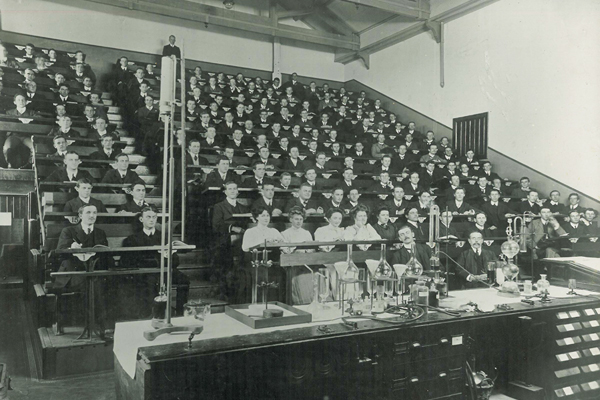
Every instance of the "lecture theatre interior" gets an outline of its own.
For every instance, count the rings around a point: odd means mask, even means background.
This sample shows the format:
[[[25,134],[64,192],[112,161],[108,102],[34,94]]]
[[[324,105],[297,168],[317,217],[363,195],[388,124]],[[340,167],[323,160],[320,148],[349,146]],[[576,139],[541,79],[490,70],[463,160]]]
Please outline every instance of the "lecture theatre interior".
[[[600,1],[587,0],[0,0],[0,400],[350,399],[463,400],[600,400]]]

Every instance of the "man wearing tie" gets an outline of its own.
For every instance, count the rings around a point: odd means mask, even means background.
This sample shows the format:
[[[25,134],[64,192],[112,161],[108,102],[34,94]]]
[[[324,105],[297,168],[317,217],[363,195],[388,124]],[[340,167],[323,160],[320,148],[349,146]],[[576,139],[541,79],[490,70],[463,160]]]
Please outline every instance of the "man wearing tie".
[[[63,161],[65,166],[64,168],[60,168],[52,172],[45,180],[47,182],[75,182],[81,178],[85,178],[92,182],[96,182],[91,176],[88,171],[77,169],[81,162],[77,153],[73,151],[68,151],[65,156]]]
[[[274,184],[271,182],[266,182],[262,184],[262,189],[260,190],[261,196],[256,200],[252,204],[251,210],[254,210],[260,207],[264,207],[268,211],[270,215],[276,217],[282,214],[283,205],[278,201],[274,197],[275,193]]]
[[[82,207],[89,205],[95,206],[98,212],[104,213],[108,212],[106,208],[103,203],[99,200],[92,198],[91,194],[93,186],[92,182],[85,178],[80,178],[82,179],[78,179],[75,188],[79,196],[66,202],[63,211],[66,212],[76,212]]]
[[[406,264],[413,258],[421,265],[424,271],[430,270],[431,248],[425,244],[415,243],[414,230],[406,225],[399,228],[397,233],[399,238],[402,242],[402,248],[392,252],[390,259],[390,264]]]
[[[331,197],[328,199],[324,199],[321,204],[321,208],[322,208],[324,213],[327,213],[328,210],[332,208],[342,208],[342,204],[344,197],[344,192],[342,188],[338,187],[334,187],[331,191]]]
[[[114,134],[107,134],[100,139],[101,148],[90,155],[90,159],[109,161],[115,161],[117,154],[118,156],[118,152],[113,148],[114,144]],[[108,164],[105,164],[105,167],[108,167]]]
[[[468,241],[471,247],[471,248],[462,252],[457,261],[457,263],[464,268],[458,268],[457,273],[463,280],[463,288],[469,288],[482,287],[487,285],[482,284],[483,281],[487,280],[487,263],[489,262],[496,261],[496,256],[491,250],[483,249],[482,246],[484,238],[480,232],[473,231],[469,235]]]
[[[60,135],[53,137],[53,146],[56,150],[56,152],[50,155],[47,156],[49,157],[59,157],[64,159],[66,155],[67,151],[67,142],[65,137],[61,135]]]
[[[390,199],[386,199],[384,203],[389,210],[391,217],[403,217],[404,213],[407,203],[404,199],[404,189],[399,186],[395,186],[393,192],[393,197]]]
[[[227,181],[238,183],[238,178],[237,174],[233,171],[229,171],[230,164],[230,160],[225,156],[220,156],[217,161],[217,169],[212,171],[208,174],[204,184],[205,188],[214,187],[222,188]]]
[[[523,201],[518,205],[517,210],[519,214],[530,213],[537,215],[540,213],[541,203],[538,197],[538,192],[535,190],[531,190],[527,195],[526,201]]]
[[[90,204],[82,206],[78,210],[79,224],[63,228],[58,241],[57,249],[68,249],[91,248],[99,245],[108,247],[108,241],[104,231],[94,226],[97,218],[97,209],[95,205]],[[93,253],[84,253],[82,254],[68,254],[63,256],[58,272],[65,272],[95,270],[104,270],[114,267],[114,261],[111,255],[101,253],[97,255]],[[104,294],[106,286],[103,280],[97,279],[93,282],[95,286],[95,307],[97,319],[101,332],[104,332],[104,328],[111,326],[112,322],[109,318],[108,308]],[[56,277],[51,287],[52,292],[59,294],[65,291],[82,290],[86,278],[77,276]],[[57,304],[57,321],[64,318],[60,300]]]
[[[265,177],[266,170],[263,162],[259,160],[252,165],[254,175],[246,179],[242,182],[241,187],[247,188],[258,189],[262,188],[263,184],[267,182],[271,182]]]
[[[169,57],[173,55],[178,59],[182,58],[181,57],[181,52],[179,47],[175,45],[176,39],[175,35],[170,35],[169,38],[169,44],[165,45],[163,49],[162,55],[165,56]]]
[[[564,204],[560,203],[560,193],[558,190],[554,190],[550,192],[549,196],[550,200],[548,206],[554,215],[560,214],[562,215],[566,215],[567,213],[567,208]]]
[[[407,222],[407,226],[413,231],[413,235],[415,240],[422,241],[427,239],[427,236],[422,224],[419,221],[419,212],[417,207],[413,204],[410,205],[405,208],[405,217]]]
[[[211,149],[209,153],[206,154],[217,154],[216,148],[217,149],[221,148],[220,147],[220,143],[217,139],[216,136],[216,132],[215,128],[211,126],[206,132],[206,137],[205,139],[201,141],[201,146],[206,149]]]
[[[500,200],[500,192],[496,189],[491,189],[489,195],[490,200],[482,205],[481,208],[490,224],[490,230],[493,226],[502,233],[505,231],[508,224],[506,219],[514,215],[514,211],[511,210],[506,203]]]
[[[129,159],[127,154],[121,153],[115,157],[115,161],[114,164],[115,168],[107,172],[102,180],[102,183],[115,184],[119,184],[123,185],[125,184],[144,183],[137,173],[129,169]],[[120,192],[120,188],[118,191]]]
[[[135,318],[148,318],[152,313],[153,298],[160,292],[159,284],[160,280],[159,274],[145,274],[143,275],[134,275],[132,288],[128,284],[120,285],[118,291],[121,305],[133,304],[132,308],[126,309]],[[126,238],[123,243],[123,247],[138,247],[157,246],[161,245],[161,231],[156,226],[158,215],[155,209],[149,206],[144,206],[139,214],[139,221],[142,225],[142,229]],[[120,263],[122,267],[135,269],[144,268],[160,268],[161,260],[161,252],[154,251],[124,252]],[[172,284],[177,287],[176,294],[175,310],[177,316],[182,316],[185,303],[188,299],[190,279],[177,269],[179,262],[177,254],[172,255]]]
[[[205,157],[199,156],[201,148],[200,140],[196,139],[191,139],[188,144],[188,150],[186,154],[186,165],[190,166],[191,165],[198,166],[202,165],[204,166],[209,165],[209,161]]]
[[[576,193],[571,193],[568,198],[569,202],[567,206],[567,212],[570,212],[571,210],[575,210],[582,214],[585,212],[585,208],[580,205],[579,202],[580,202],[579,195]]]
[[[561,236],[566,236],[566,232],[552,215],[552,213],[548,206],[542,206],[540,212],[541,218],[531,221],[525,230],[525,236],[527,240],[527,247],[535,250],[533,254],[535,259],[554,257],[561,257],[557,249],[552,247],[552,242],[547,242],[546,239],[555,239]]]
[[[128,212],[131,213],[137,213],[141,212],[144,207],[149,207],[150,205],[145,201],[146,193],[146,189],[145,184],[141,183],[137,183],[133,185],[131,192],[131,196],[132,198],[125,203],[117,207],[117,212],[122,213]]]
[[[316,200],[311,199],[313,187],[307,182],[303,182],[300,186],[298,193],[298,197],[289,200],[285,207],[285,212],[287,212],[294,207],[299,207],[303,209],[307,215],[317,213],[322,213],[323,211],[321,206],[319,206]]]
[[[233,268],[234,251],[241,258],[241,247],[239,241],[244,231],[245,223],[245,219],[234,219],[233,214],[244,214],[248,212],[247,207],[239,203],[237,199],[239,193],[237,183],[232,181],[227,181],[224,186],[224,190],[226,198],[214,206],[212,216],[212,226],[215,239],[214,244],[212,265],[218,279],[221,283],[223,293],[230,298],[235,298],[236,292],[236,285],[231,283],[234,279],[232,274],[234,273]]]

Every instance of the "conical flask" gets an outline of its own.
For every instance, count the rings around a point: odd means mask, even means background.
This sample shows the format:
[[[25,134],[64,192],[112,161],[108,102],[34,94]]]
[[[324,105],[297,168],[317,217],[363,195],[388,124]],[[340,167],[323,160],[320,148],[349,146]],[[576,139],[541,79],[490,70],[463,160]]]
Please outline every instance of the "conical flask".
[[[355,263],[353,262],[352,257],[352,250],[353,246],[348,244],[347,249],[347,260],[346,262],[348,266],[344,272],[342,276],[342,281],[348,283],[357,283],[359,275],[359,270]]]
[[[417,277],[422,275],[423,271],[423,266],[416,257],[416,245],[417,244],[413,243],[411,249],[411,256],[410,260],[406,264],[408,267],[405,274],[409,277]]]
[[[379,263],[375,271],[374,276],[375,280],[383,280],[391,278],[393,271],[392,267],[390,265],[386,260],[386,244],[381,244],[381,253]]]

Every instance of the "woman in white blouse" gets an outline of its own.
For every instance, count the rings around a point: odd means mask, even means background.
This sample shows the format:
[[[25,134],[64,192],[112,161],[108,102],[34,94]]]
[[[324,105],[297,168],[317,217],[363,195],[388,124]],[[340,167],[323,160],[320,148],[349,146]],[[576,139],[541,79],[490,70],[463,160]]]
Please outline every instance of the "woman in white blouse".
[[[358,205],[351,211],[351,215],[354,219],[354,224],[346,228],[344,234],[344,240],[348,241],[375,240],[381,240],[380,236],[368,222],[369,212],[369,208],[363,205]],[[352,297],[360,293],[362,288],[360,284],[358,284],[353,287],[346,287],[346,292],[348,296]],[[365,244],[363,245],[356,245],[360,250],[365,251],[369,249],[371,245],[369,244]]]
[[[276,229],[268,226],[271,217],[267,208],[263,206],[262,207],[258,207],[252,210],[252,214],[257,222],[257,225],[245,231],[242,242],[242,250],[245,252],[249,252],[250,248],[265,243],[272,243],[283,242],[284,239],[280,232]]]
[[[340,241],[344,241],[344,229],[340,226],[342,222],[344,214],[343,210],[339,208],[330,208],[326,213],[325,218],[329,224],[318,228],[315,232],[315,241],[327,242]],[[333,264],[326,264],[331,292],[334,300],[337,296],[337,274]],[[336,246],[328,245],[330,246],[319,246],[319,250],[325,252],[331,252]],[[341,248],[335,250],[346,250]]]
[[[368,219],[369,209],[363,205],[359,205],[350,212],[354,220],[354,224],[346,228],[344,232],[344,240],[348,241],[375,240],[381,240],[381,237],[369,223],[368,225]],[[368,244],[356,246],[361,250],[366,251],[372,245]]]
[[[242,249],[244,252],[244,262],[245,268],[241,269],[239,274],[233,277],[239,281],[234,283],[243,294],[239,299],[243,302],[249,302],[252,291],[252,279],[251,275],[255,270],[250,266],[251,262],[254,258],[254,253],[249,250],[256,245],[263,245],[265,242],[272,243],[284,242],[284,238],[278,230],[269,226],[271,216],[268,209],[262,205],[252,210],[252,214],[257,223],[257,225],[245,231],[242,240]],[[279,287],[283,287],[283,273],[280,267],[270,267],[268,273],[269,280],[278,283]],[[270,290],[268,297],[269,301],[276,300],[280,300],[284,298],[284,294],[276,292],[278,290]],[[258,276],[259,282],[266,271],[262,268],[258,268]],[[262,292],[259,288],[258,295],[258,300],[262,302]],[[258,256],[262,261],[262,255]]]
[[[303,266],[294,266],[292,273],[292,294],[293,304],[307,304],[311,302],[313,297],[313,281],[312,274]],[[282,235],[285,242],[292,243],[310,242],[313,241],[312,235],[306,230],[302,228],[305,216],[304,210],[299,207],[292,207],[288,213],[290,222],[292,226],[284,231]],[[299,252],[309,252],[314,250],[302,249],[297,249],[293,247],[286,248],[282,246],[281,250],[285,253],[290,253],[294,251]]]

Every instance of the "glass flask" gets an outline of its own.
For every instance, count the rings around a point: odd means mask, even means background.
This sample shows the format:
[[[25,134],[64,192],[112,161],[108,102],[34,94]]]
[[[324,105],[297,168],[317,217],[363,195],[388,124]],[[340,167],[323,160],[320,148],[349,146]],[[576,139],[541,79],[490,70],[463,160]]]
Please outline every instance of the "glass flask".
[[[550,283],[546,278],[547,274],[540,274],[540,278],[537,282],[537,286],[539,293],[548,293],[548,288],[550,287]]]

